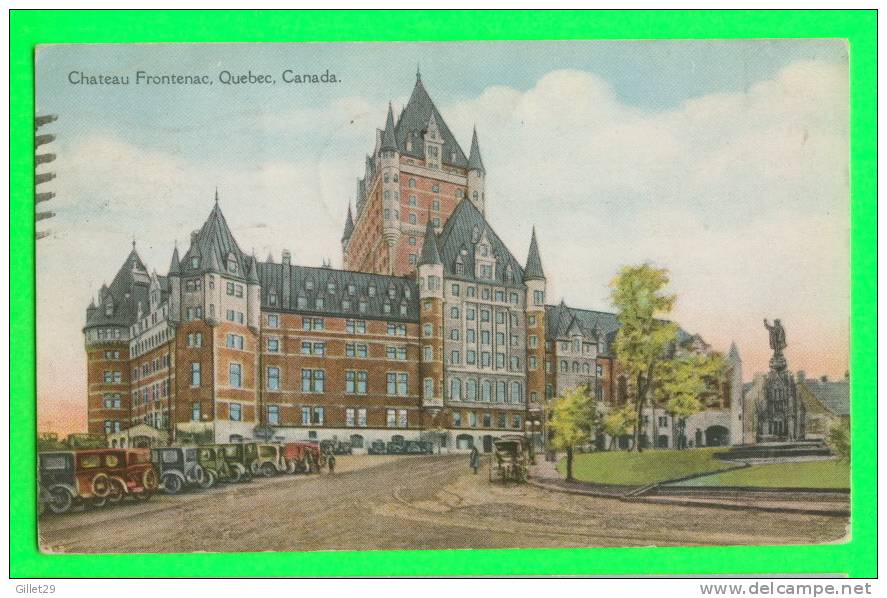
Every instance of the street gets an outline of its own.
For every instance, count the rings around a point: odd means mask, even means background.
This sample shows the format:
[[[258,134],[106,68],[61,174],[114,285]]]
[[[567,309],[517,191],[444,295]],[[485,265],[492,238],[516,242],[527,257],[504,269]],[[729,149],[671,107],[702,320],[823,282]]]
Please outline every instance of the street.
[[[335,475],[283,476],[174,496],[158,495],[143,503],[126,502],[115,507],[41,518],[39,531],[44,552],[99,553],[416,549],[704,545],[797,544],[837,542],[845,536],[846,518],[645,504],[553,492],[526,485],[504,485],[488,482],[486,457],[477,476],[470,474],[467,456],[339,456]]]

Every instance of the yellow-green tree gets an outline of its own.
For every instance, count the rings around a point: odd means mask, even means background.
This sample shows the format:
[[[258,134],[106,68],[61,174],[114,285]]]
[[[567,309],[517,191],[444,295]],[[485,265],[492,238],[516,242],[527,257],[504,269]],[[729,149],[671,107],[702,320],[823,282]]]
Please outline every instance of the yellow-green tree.
[[[633,431],[637,422],[637,414],[632,405],[627,405],[618,410],[607,413],[602,419],[602,429],[610,438],[610,448],[615,448],[617,439],[630,433]]]
[[[678,422],[679,438],[684,438],[687,418],[705,409],[707,399],[719,392],[720,384],[724,377],[727,369],[726,363],[721,355],[716,354],[697,354],[678,355],[662,363],[660,370],[660,386],[659,391],[665,399],[664,410]],[[678,442],[678,446],[683,448],[683,443]]]
[[[633,388],[633,450],[641,451],[639,439],[641,415],[653,388],[657,382],[660,367],[674,344],[677,331],[677,325],[661,319],[669,314],[674,305],[676,296],[663,291],[669,281],[668,270],[645,264],[624,267],[611,283],[611,299],[617,310],[620,327],[615,340],[615,352],[620,366]]]
[[[552,404],[552,417],[549,423],[549,427],[553,433],[552,441],[555,448],[566,451],[566,480],[573,480],[573,460],[575,448],[590,441],[599,423],[599,416],[594,398],[588,393],[585,387],[566,389]]]

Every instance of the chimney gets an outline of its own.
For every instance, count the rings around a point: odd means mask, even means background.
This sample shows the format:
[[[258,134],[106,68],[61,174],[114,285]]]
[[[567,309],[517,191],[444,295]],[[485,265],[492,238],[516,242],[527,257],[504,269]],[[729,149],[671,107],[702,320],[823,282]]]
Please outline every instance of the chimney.
[[[291,263],[291,254],[289,250],[285,249],[284,249],[282,253],[282,263],[285,265],[290,265]]]
[[[197,240],[199,233],[198,229],[191,232],[191,243],[194,244]]]
[[[827,375],[822,375],[820,379],[821,382],[825,383],[829,381]]]

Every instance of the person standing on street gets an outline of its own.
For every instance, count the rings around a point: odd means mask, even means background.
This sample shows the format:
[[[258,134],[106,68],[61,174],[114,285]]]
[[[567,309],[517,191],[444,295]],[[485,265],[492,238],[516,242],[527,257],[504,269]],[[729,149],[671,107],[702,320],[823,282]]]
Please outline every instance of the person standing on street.
[[[327,461],[329,472],[330,474],[334,474],[336,457],[331,450],[327,456]]]
[[[473,470],[474,474],[476,475],[480,466],[480,456],[479,452],[477,448],[473,446],[470,455],[470,466]]]

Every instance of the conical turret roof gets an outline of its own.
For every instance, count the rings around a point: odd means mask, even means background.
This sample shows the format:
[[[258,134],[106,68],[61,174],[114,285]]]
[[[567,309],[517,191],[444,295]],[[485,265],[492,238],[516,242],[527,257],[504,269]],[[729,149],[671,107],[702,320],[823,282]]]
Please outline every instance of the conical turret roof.
[[[484,168],[479,147],[476,128],[474,128],[468,162],[468,170],[476,170],[482,173],[486,173]]]
[[[226,264],[229,256],[233,256],[237,268],[236,272],[229,272],[229,274],[244,276],[248,269],[247,257],[239,247],[227,223],[217,200],[207,219],[192,241],[191,245],[181,260],[186,265],[191,263],[191,257],[199,257],[199,266],[207,271],[222,272],[221,264]]]
[[[437,237],[431,220],[429,217],[426,227],[423,249],[419,261],[419,265],[438,265],[442,264],[437,241]]]
[[[383,133],[380,151],[398,151],[397,143],[396,141],[394,120],[392,107],[390,101],[388,110],[385,128]]]
[[[354,229],[354,224],[351,206],[349,202],[346,221],[343,233],[342,240],[343,241],[350,239]]]
[[[168,274],[171,276],[178,275],[180,274],[180,262],[177,247],[174,247]]]
[[[545,280],[545,275],[541,263],[535,231],[535,227],[533,227],[530,246],[526,266],[524,270],[524,280]]]
[[[258,284],[259,280],[257,268],[257,261],[255,256],[249,257],[249,269],[247,275],[247,282],[253,284]]]

